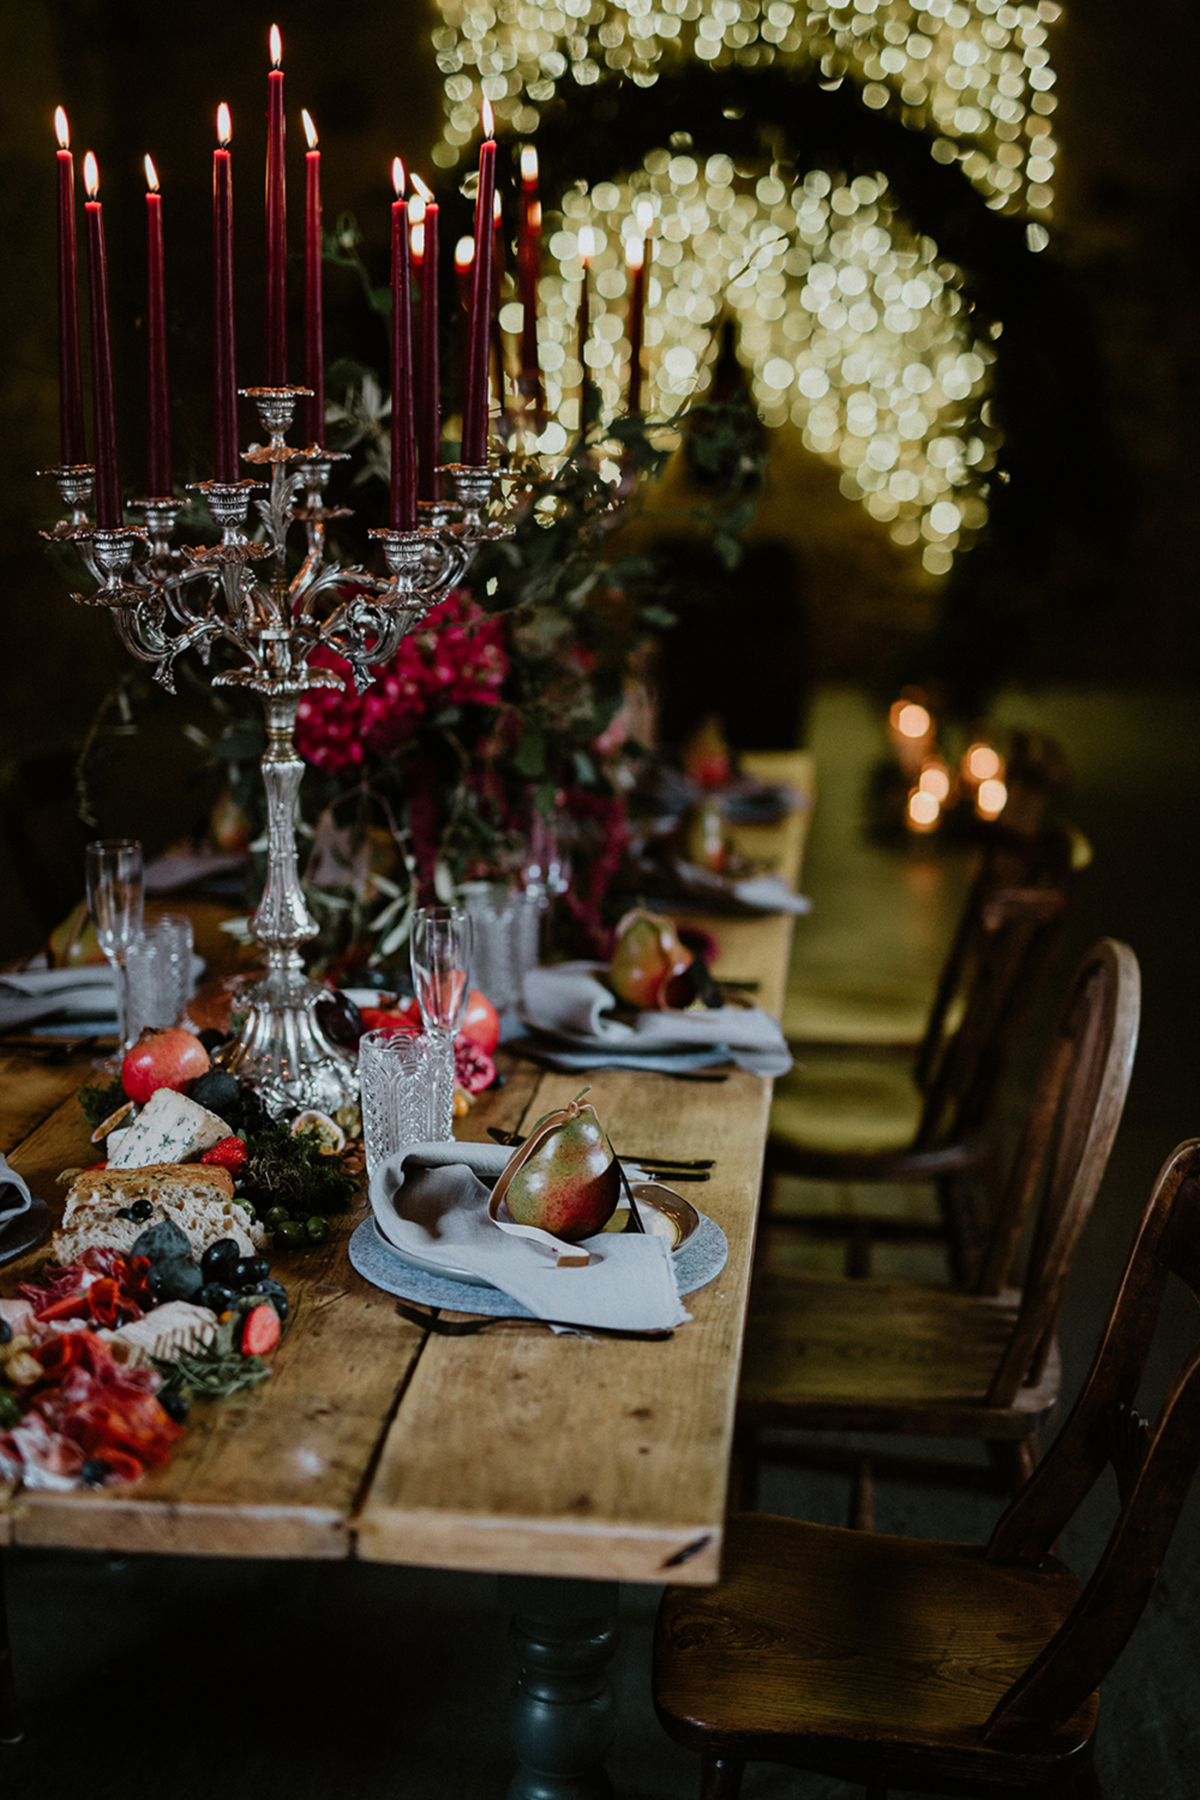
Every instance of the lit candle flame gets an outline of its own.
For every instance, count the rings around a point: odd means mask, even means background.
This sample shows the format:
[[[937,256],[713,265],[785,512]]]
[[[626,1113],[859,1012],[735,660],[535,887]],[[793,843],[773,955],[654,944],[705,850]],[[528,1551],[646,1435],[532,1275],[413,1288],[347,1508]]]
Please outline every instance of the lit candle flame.
[[[426,206],[433,202],[434,198],[433,192],[418,174],[414,172],[410,177],[412,185],[421,201]]]
[[[417,191],[409,202],[409,219],[415,235],[417,228],[423,229],[426,206],[425,198]]]
[[[652,203],[648,200],[640,200],[637,205],[635,211],[636,220],[644,236],[648,234],[653,222],[654,212]]]
[[[280,69],[282,60],[282,44],[280,31],[277,25],[272,25],[269,36],[270,55],[273,68]]]
[[[494,138],[495,132],[494,111],[490,100],[485,97],[482,102],[481,115],[483,133],[486,138],[490,139]]]
[[[494,193],[493,198],[493,222],[494,226],[499,226],[502,218],[502,205],[500,193]]]
[[[403,198],[406,184],[405,169],[401,158],[397,156],[393,159],[392,168],[392,181],[395,194],[398,200]]]
[[[536,148],[530,144],[522,147],[520,162],[520,171],[522,179],[525,183],[532,185],[538,180],[538,154]]]
[[[629,272],[639,272],[644,267],[644,243],[639,240],[630,239],[626,247],[626,262]]]
[[[580,230],[578,236],[578,253],[581,260],[584,264],[588,263],[594,254],[595,244],[595,236],[593,228],[585,225]]]
[[[474,243],[471,237],[461,237],[458,242],[455,252],[455,262],[457,270],[464,271],[472,265],[474,258]]]
[[[542,205],[540,200],[534,200],[529,204],[528,215],[530,228],[535,231],[540,230],[542,222]]]
[[[154,193],[159,192],[159,180],[154,162],[147,153],[144,158],[144,169],[148,190]]]
[[[410,229],[410,247],[413,258],[417,260],[424,259],[425,229],[423,220],[413,224]]]
[[[217,110],[217,137],[221,147],[227,149],[231,140],[231,120],[230,109],[226,103],[221,103]]]
[[[307,139],[309,150],[315,150],[318,146],[318,134],[310,115],[306,109],[302,109],[301,116]]]
[[[54,118],[54,123],[57,140],[59,147],[65,150],[70,148],[70,132],[68,119],[63,107],[59,106],[55,109]]]
[[[89,198],[94,200],[97,196],[99,189],[99,177],[97,160],[93,152],[87,151],[84,160],[84,185]]]

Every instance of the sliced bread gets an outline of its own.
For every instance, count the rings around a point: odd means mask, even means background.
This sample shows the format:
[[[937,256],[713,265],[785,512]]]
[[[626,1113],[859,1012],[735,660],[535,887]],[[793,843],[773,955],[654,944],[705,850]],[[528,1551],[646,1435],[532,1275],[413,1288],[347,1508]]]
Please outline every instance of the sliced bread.
[[[246,1256],[265,1246],[266,1234],[251,1212],[233,1200],[233,1179],[226,1169],[201,1165],[162,1164],[131,1170],[96,1169],[80,1172],[69,1192],[61,1228],[54,1233],[51,1248],[55,1260],[63,1264],[74,1263],[86,1248],[103,1245],[128,1254],[139,1235],[157,1220],[170,1219],[185,1232],[196,1256],[221,1238],[233,1238]],[[136,1220],[117,1216],[141,1200],[151,1203],[150,1215]]]

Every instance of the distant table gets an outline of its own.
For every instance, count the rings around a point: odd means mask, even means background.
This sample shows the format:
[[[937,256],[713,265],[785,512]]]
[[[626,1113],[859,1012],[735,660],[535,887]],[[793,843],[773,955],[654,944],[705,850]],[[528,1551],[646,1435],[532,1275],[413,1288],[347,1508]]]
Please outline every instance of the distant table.
[[[737,1070],[721,1085],[608,1069],[591,1075],[596,1110],[623,1144],[667,1156],[715,1158],[714,1179],[691,1194],[725,1231],[731,1252],[725,1272],[686,1302],[695,1321],[662,1343],[551,1336],[542,1326],[502,1328],[463,1340],[435,1336],[398,1318],[393,1300],[361,1279],[347,1259],[349,1233],[370,1210],[364,1201],[323,1246],[289,1257],[282,1272],[293,1301],[293,1321],[273,1359],[272,1378],[252,1393],[195,1409],[171,1463],[131,1489],[23,1494],[14,1508],[0,1485],[0,1543],[101,1550],[289,1558],[348,1558],[501,1574],[525,1655],[513,1730],[522,1767],[511,1793],[605,1792],[600,1764],[611,1728],[579,1683],[588,1668],[602,1694],[618,1582],[710,1584],[718,1578],[733,1420],[771,1082]],[[0,1143],[37,1195],[60,1208],[59,1171],[95,1158],[74,1095],[87,1066],[48,1066],[16,1052],[0,1058]],[[755,1000],[777,1015],[782,1006],[793,919],[775,914],[761,919],[704,918],[721,943],[718,977],[757,984]],[[516,1131],[575,1096],[580,1081],[504,1057],[507,1085],[480,1098],[459,1135],[484,1140],[490,1125]],[[808,821],[807,805],[777,826],[741,829],[742,846],[797,881]],[[789,782],[811,802],[814,770],[802,752],[746,758],[754,773]],[[6,1293],[34,1257],[0,1270]]]

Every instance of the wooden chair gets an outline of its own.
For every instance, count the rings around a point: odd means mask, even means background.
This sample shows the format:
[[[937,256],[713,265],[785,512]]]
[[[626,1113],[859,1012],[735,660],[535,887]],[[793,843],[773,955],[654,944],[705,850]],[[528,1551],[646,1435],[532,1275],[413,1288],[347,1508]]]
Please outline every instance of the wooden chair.
[[[967,1283],[977,1272],[982,1239],[980,1188],[995,1190],[999,1092],[1022,1024],[1045,975],[1067,907],[1091,853],[1084,839],[1065,826],[1031,839],[1005,841],[983,865],[939,983],[924,1039],[911,1066],[884,1059],[807,1061],[776,1084],[764,1170],[764,1245],[773,1231],[847,1240],[846,1273],[865,1277],[874,1240],[948,1243],[955,1280]],[[778,1184],[785,1175],[841,1184],[933,1182],[938,1211],[933,1219],[901,1218],[874,1209],[835,1214],[781,1209]],[[1020,880],[1004,879],[1010,868]]]
[[[1138,960],[1127,946],[1105,938],[1083,959],[1046,1052],[1027,1122],[978,1278],[970,1292],[919,1283],[809,1279],[759,1269],[752,1288],[738,1415],[739,1504],[754,1506],[758,1463],[763,1458],[805,1466],[848,1467],[860,1475],[853,1518],[868,1523],[872,1472],[944,1476],[1014,1492],[1036,1465],[1039,1428],[1058,1401],[1060,1365],[1055,1333],[1073,1257],[1105,1169],[1121,1116],[1132,1069],[1141,1008]],[[865,1463],[854,1452],[760,1445],[764,1426],[983,1440],[992,1449],[994,1469],[873,1456]],[[1015,1283],[1019,1242],[1035,1202],[1038,1209],[1022,1289]]]
[[[1200,1341],[1182,1362],[1152,1431],[1134,1409],[1169,1275],[1177,1276],[1200,1301],[1200,1139],[1173,1152],[1155,1185],[1087,1383],[1059,1437],[984,1546],[878,1536],[759,1515],[730,1517],[719,1586],[667,1590],[657,1622],[653,1683],[656,1708],[670,1736],[703,1756],[703,1800],[735,1800],[746,1761],[785,1763],[865,1785],[869,1800],[884,1800],[889,1787],[939,1794],[1100,1796],[1090,1757],[1101,1681],[1123,1649],[1147,1602],[1200,1457]],[[1084,1589],[1051,1549],[1109,1463],[1115,1471],[1120,1510],[1105,1549]]]

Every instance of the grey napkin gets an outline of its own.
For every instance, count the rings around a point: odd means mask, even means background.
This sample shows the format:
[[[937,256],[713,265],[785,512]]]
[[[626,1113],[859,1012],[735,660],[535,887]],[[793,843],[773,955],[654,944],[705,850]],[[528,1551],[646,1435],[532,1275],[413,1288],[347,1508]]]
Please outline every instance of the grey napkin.
[[[806,896],[795,894],[778,875],[762,875],[735,880],[711,872],[695,864],[676,859],[672,861],[671,868],[680,892],[689,901],[709,911],[734,916],[749,916],[781,912],[803,915],[811,911],[811,902]]]
[[[370,1199],[378,1228],[400,1251],[411,1250],[424,1261],[440,1264],[450,1277],[466,1272],[480,1276],[542,1318],[630,1330],[669,1329],[691,1318],[679,1301],[670,1249],[664,1239],[647,1234],[600,1233],[583,1241],[593,1260],[587,1268],[558,1266],[552,1254],[532,1242],[499,1229],[486,1213],[490,1191],[512,1153],[502,1146],[446,1142],[407,1146],[378,1168],[370,1181]]]
[[[779,1077],[790,1069],[792,1060],[778,1022],[759,1008],[725,1007],[694,1012],[642,1011],[632,1024],[607,1016],[617,1007],[614,994],[597,978],[606,966],[596,962],[571,962],[527,972],[523,985],[523,1016],[528,1026],[553,1037],[569,1051],[595,1053],[595,1062],[583,1066],[603,1066],[606,1055],[624,1060],[638,1055],[660,1057],[665,1053],[719,1049],[742,1068],[762,1076]]]
[[[55,1019],[86,1024],[95,1031],[110,1023],[115,1031],[116,999],[111,968],[106,964],[60,969],[31,970],[0,976],[0,1031],[31,1027],[40,1022]]]
[[[5,1157],[0,1154],[0,1233],[16,1218],[29,1210],[32,1204],[31,1194],[23,1178],[9,1166]]]

